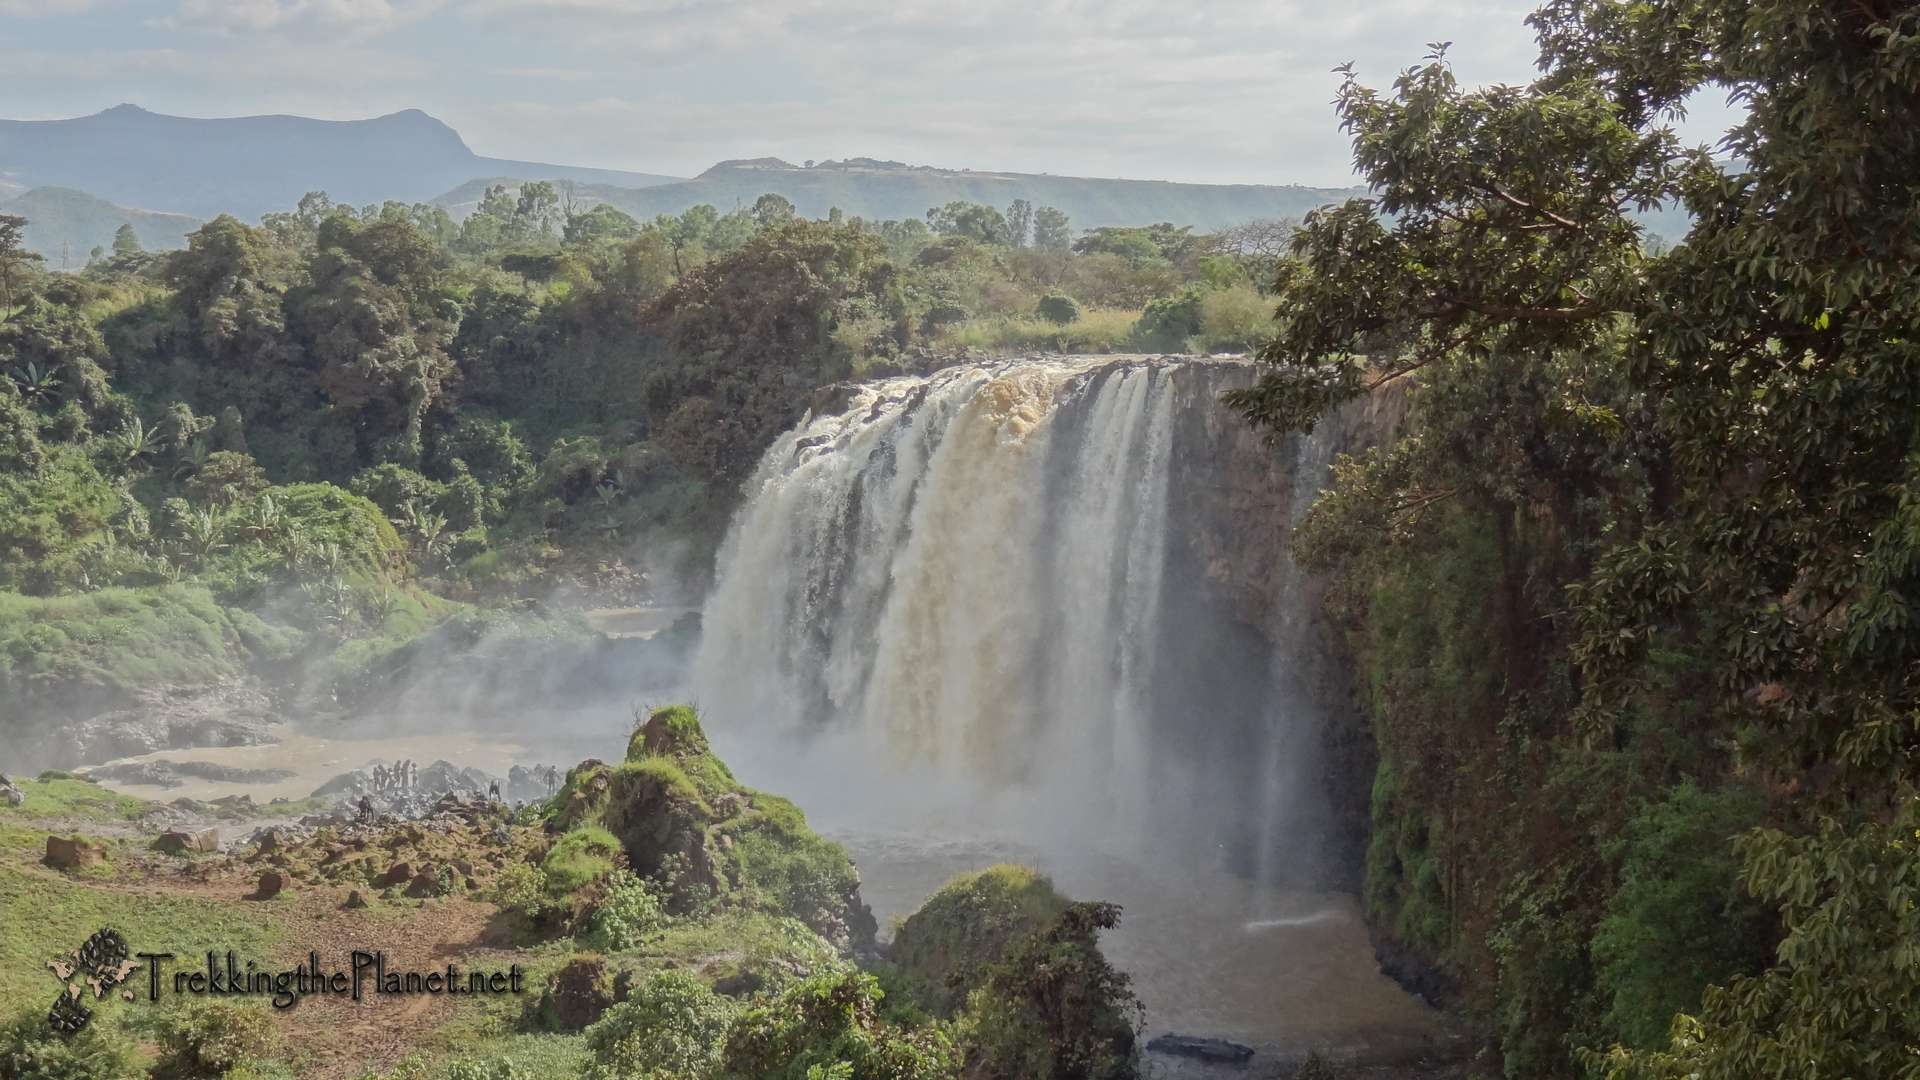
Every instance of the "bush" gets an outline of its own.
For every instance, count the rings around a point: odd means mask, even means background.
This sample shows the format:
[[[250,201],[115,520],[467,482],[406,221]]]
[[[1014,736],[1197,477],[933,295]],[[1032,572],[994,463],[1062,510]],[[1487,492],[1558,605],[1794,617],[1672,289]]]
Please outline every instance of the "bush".
[[[1274,301],[1250,285],[1210,290],[1202,295],[1200,307],[1200,338],[1207,351],[1251,352],[1268,336],[1274,332]]]
[[[1604,846],[1604,853],[1621,860],[1618,885],[1592,940],[1597,989],[1607,1004],[1604,1021],[1613,1037],[1632,1048],[1664,1047],[1675,1014],[1698,1012],[1702,990],[1709,984],[1723,985],[1733,976],[1754,974],[1766,966],[1771,938],[1768,913],[1742,886],[1732,838],[1760,822],[1765,803],[1757,793],[1735,787],[1705,792],[1687,782],[1672,789],[1663,800],[1642,805],[1620,838]]]
[[[1186,349],[1188,341],[1202,333],[1202,293],[1191,287],[1175,295],[1157,298],[1146,305],[1135,331],[1136,340],[1141,347],[1152,350],[1177,351]]]
[[[917,1029],[890,1027],[882,1021],[879,1008],[883,995],[875,978],[861,971],[847,971],[821,975],[799,982],[774,999],[747,1009],[733,1024],[726,1039],[720,1076],[728,1080],[811,1080],[818,1076],[850,1075],[865,1080],[937,1080],[958,1075],[959,1056],[944,1030],[936,1026]]]
[[[218,1001],[194,1004],[183,1010],[166,1025],[161,1036],[162,1063],[169,1070],[185,1076],[220,1075],[239,1066],[257,1061],[266,1055],[274,1041],[274,1026],[266,1008]]]
[[[533,1080],[532,1075],[509,1060],[463,1060],[450,1065],[444,1075],[444,1080]]]
[[[0,1030],[0,1080],[123,1080],[138,1073],[133,1064],[133,1045],[123,1037],[95,1022],[71,1035],[59,1035],[49,1027],[45,1010],[37,1007],[22,1012]]]
[[[603,898],[594,913],[583,941],[589,947],[603,951],[622,951],[636,948],[658,936],[668,925],[669,920],[659,899],[645,882],[623,869],[614,871],[608,878]]]
[[[183,485],[189,498],[196,502],[229,505],[250,499],[268,488],[269,484],[265,471],[246,453],[223,450],[212,452]]]
[[[633,988],[627,1000],[612,1007],[583,1033],[595,1063],[587,1075],[593,1080],[694,1080],[713,1075],[720,1063],[720,1047],[736,1011],[736,1005],[684,971],[658,971]]]
[[[1118,925],[1119,907],[1103,903],[1072,904],[1048,926],[1019,940],[988,970],[970,997],[961,1025],[970,1080],[1132,1080],[1139,1075],[1136,1034],[1141,1012],[1126,976],[1113,969],[1096,947],[1098,931]]]
[[[538,921],[550,907],[546,876],[541,868],[524,862],[513,861],[502,867],[494,879],[491,896],[494,902],[505,910],[518,914],[530,921]]]
[[[542,863],[547,893],[551,896],[562,896],[584,887],[612,873],[621,854],[621,843],[604,828],[589,825],[577,828],[563,836],[548,853]]]
[[[1079,304],[1072,297],[1060,294],[1049,294],[1040,300],[1036,309],[1036,314],[1046,321],[1063,326],[1077,321],[1081,314]]]

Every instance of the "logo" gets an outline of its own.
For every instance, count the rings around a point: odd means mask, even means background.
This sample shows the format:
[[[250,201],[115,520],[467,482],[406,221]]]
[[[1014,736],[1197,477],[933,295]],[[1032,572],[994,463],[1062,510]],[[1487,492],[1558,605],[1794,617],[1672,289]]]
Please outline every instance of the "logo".
[[[75,1034],[89,1023],[93,1014],[86,1004],[86,994],[90,989],[94,1000],[102,999],[142,966],[130,960],[130,949],[125,939],[114,929],[104,928],[91,935],[78,949],[48,962],[47,967],[63,984],[62,991],[49,1010],[48,1023],[54,1030],[64,1034]],[[121,991],[126,1000],[134,1000],[131,989]]]

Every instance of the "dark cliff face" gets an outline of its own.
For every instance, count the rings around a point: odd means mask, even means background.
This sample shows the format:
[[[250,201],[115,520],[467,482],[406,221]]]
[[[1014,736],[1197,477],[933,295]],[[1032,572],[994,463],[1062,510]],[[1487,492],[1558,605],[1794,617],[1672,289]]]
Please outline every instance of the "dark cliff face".
[[[1290,534],[1325,483],[1331,463],[1342,453],[1356,453],[1391,438],[1405,412],[1404,394],[1381,394],[1354,402],[1320,424],[1312,435],[1270,440],[1219,399],[1223,392],[1251,384],[1258,368],[1246,362],[1221,361],[1194,367],[1182,384],[1170,494],[1179,549],[1175,554],[1175,589],[1187,592],[1186,604],[1221,612],[1255,636],[1271,665],[1270,706],[1262,722],[1282,725],[1284,739],[1255,769],[1280,772],[1276,783],[1288,794],[1279,881],[1357,889],[1367,835],[1370,791],[1376,762],[1371,732],[1354,696],[1338,633],[1322,613],[1323,582],[1293,563]],[[1243,843],[1274,845],[1272,836],[1246,838]],[[1247,746],[1261,741],[1251,731],[1241,737]],[[1247,858],[1258,864],[1262,853],[1249,850]],[[1261,787],[1266,778],[1254,778],[1248,790]]]

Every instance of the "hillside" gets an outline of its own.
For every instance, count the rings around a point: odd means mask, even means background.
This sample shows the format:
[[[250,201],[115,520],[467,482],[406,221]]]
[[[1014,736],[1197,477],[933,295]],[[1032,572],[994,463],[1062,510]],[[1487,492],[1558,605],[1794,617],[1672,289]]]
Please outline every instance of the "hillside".
[[[27,218],[24,237],[27,248],[42,255],[52,269],[76,269],[84,265],[93,247],[110,248],[116,231],[123,225],[131,224],[146,250],[165,250],[186,247],[186,235],[201,226],[202,220],[185,215],[127,208],[74,189],[42,186],[10,199],[0,198],[0,212]]]
[[[638,187],[670,181],[672,177],[487,158],[474,154],[454,129],[416,109],[364,120],[330,121],[284,115],[205,119],[161,115],[127,104],[89,116],[55,121],[0,120],[0,175],[23,187],[57,186],[82,190],[114,203],[210,218],[224,211],[250,221],[269,211],[291,208],[306,191],[325,190],[339,202],[422,201],[476,177],[501,176]]]
[[[1004,206],[1016,199],[1063,210],[1077,228],[1169,222],[1210,230],[1260,217],[1298,217],[1313,208],[1364,193],[1360,190],[1267,185],[1219,185],[944,169],[864,159],[819,163],[810,168],[771,158],[722,162],[690,180],[636,189],[630,186],[586,185],[575,192],[582,201],[607,203],[644,220],[661,213],[676,214],[703,202],[724,211],[751,205],[762,193],[775,192],[792,201],[801,216],[825,217],[832,208],[871,219],[920,218],[930,208],[957,200]],[[459,216],[473,208],[489,181],[476,181],[447,192],[435,201]]]

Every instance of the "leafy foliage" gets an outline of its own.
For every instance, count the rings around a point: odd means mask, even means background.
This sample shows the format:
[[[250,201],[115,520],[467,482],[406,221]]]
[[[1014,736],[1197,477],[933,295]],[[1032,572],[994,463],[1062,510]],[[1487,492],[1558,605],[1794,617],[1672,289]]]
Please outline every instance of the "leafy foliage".
[[[1375,195],[1309,215],[1274,274],[1279,315],[1260,382],[1230,400],[1274,433],[1302,431],[1357,397],[1405,395],[1407,418],[1393,444],[1337,466],[1335,487],[1303,532],[1303,545],[1346,579],[1335,591],[1363,641],[1381,625],[1369,584],[1464,563],[1475,543],[1492,543],[1485,612],[1465,622],[1501,683],[1459,716],[1383,665],[1371,690],[1395,797],[1376,807],[1415,824],[1389,833],[1443,838],[1429,865],[1448,938],[1440,960],[1498,1020],[1509,1076],[1566,1071],[1568,1045],[1650,1040],[1657,1011],[1683,1007],[1715,979],[1668,1053],[1619,1051],[1611,1065],[1712,1077],[1897,1075],[1907,985],[1897,894],[1871,899],[1850,889],[1902,880],[1886,822],[1910,798],[1920,734],[1906,596],[1915,586],[1915,369],[1914,207],[1917,15],[1907,9],[1683,0],[1627,5],[1554,0],[1533,16],[1544,74],[1529,86],[1462,89],[1439,48],[1382,94],[1347,74],[1335,105]],[[1650,797],[1683,777],[1771,792],[1765,811],[1673,790],[1699,817],[1649,809],[1632,823],[1570,782],[1615,774]],[[1680,144],[1670,124],[1688,95],[1711,85],[1729,90],[1748,110],[1724,142],[1732,164]],[[1771,967],[1742,976],[1773,943],[1771,927],[1728,893],[1726,829],[1766,821],[1737,844],[1747,888],[1777,911],[1785,936]],[[1693,227],[1671,250],[1648,243],[1632,213],[1678,203]],[[1814,930],[1826,901],[1877,912],[1833,934]],[[1659,935],[1686,926],[1712,928],[1683,947]],[[1586,836],[1624,838],[1582,850]],[[1443,666],[1414,656],[1415,674]]]

